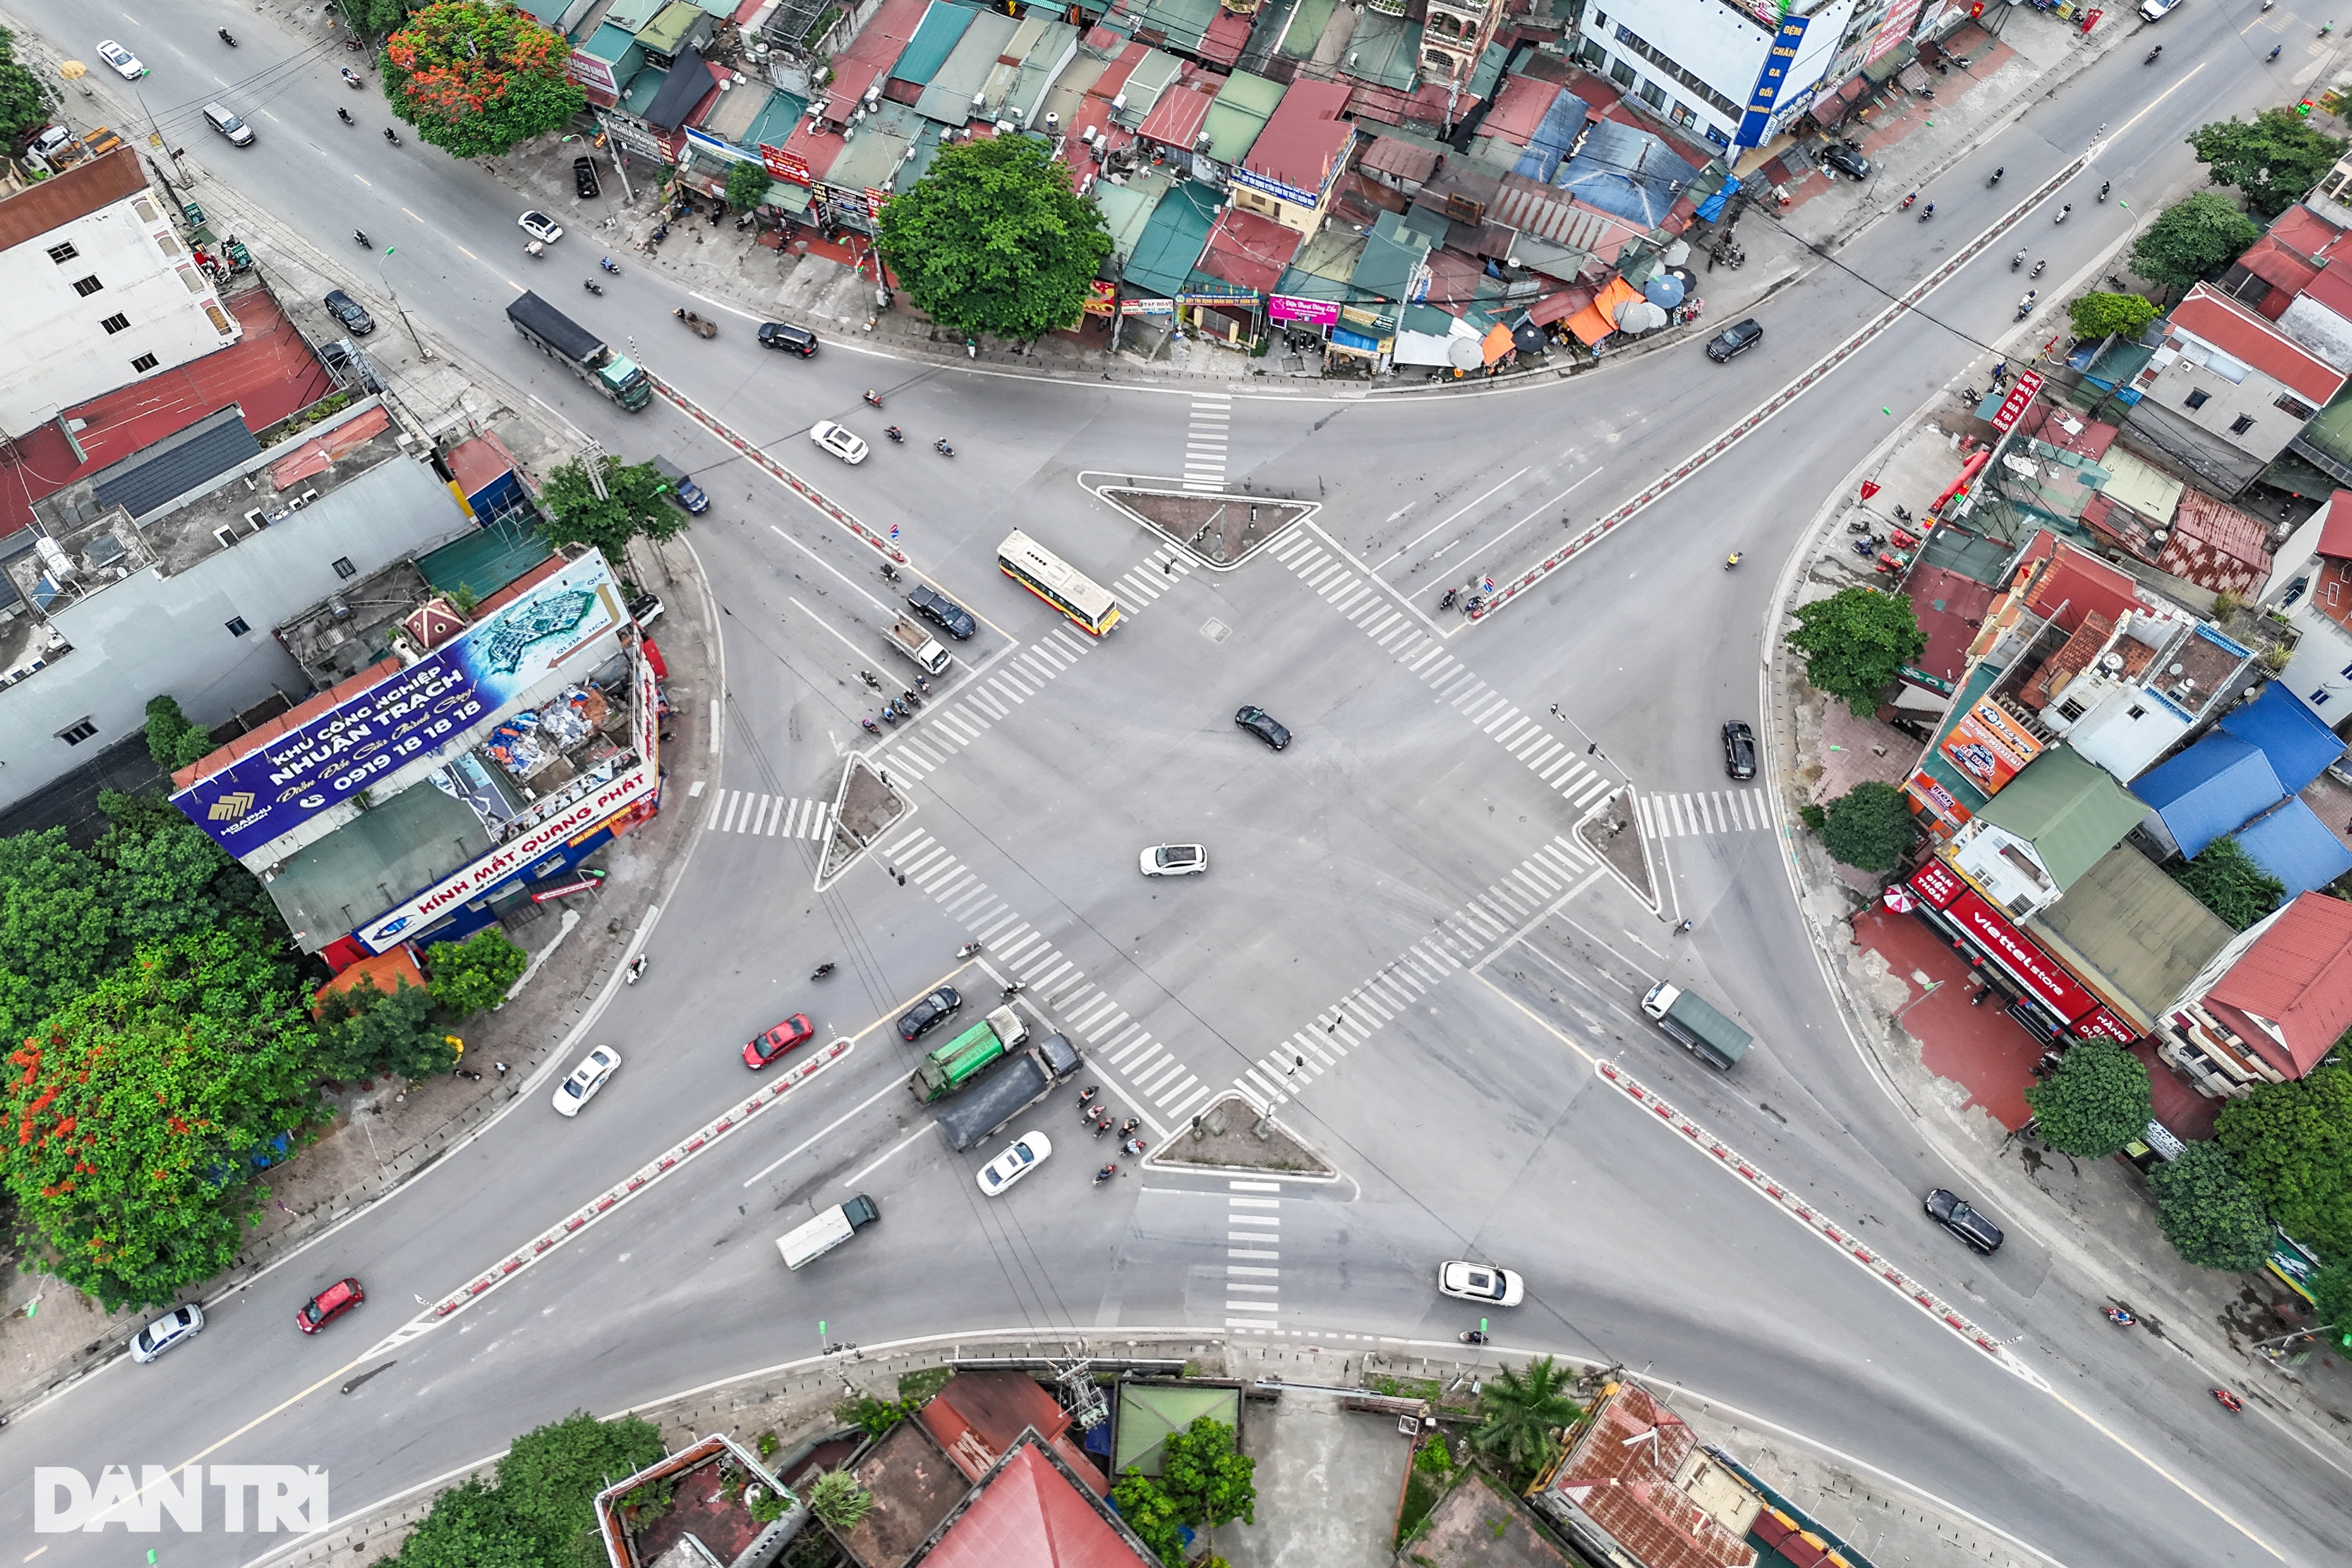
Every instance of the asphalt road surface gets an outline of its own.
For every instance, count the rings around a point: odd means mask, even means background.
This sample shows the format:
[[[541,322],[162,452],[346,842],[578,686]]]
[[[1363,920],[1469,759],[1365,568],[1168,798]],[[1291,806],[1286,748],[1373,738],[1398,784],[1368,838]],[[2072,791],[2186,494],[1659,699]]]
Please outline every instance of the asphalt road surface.
[[[663,453],[698,474],[715,504],[688,534],[723,616],[729,685],[722,763],[677,759],[666,805],[705,824],[640,985],[614,989],[593,1032],[625,1066],[575,1121],[552,1113],[545,1080],[414,1184],[209,1309],[205,1332],[150,1367],[121,1361],[11,1425],[20,1465],[296,1463],[326,1468],[338,1516],[455,1468],[574,1408],[610,1411],[820,1348],[971,1326],[1066,1331],[1135,1324],[1451,1343],[1477,1313],[1430,1287],[1443,1258],[1489,1258],[1528,1276],[1528,1301],[1494,1322],[1499,1350],[1613,1357],[1885,1471],[2068,1563],[2326,1562],[2349,1534],[2340,1468],[2256,1409],[2228,1418],[2184,1357],[2097,1319],[2095,1293],[2020,1225],[1997,1258],[1979,1260],[1921,1215],[1920,1193],[1954,1181],[1843,1031],[1791,904],[1761,786],[1722,776],[1720,721],[1759,719],[1761,639],[1795,534],[1877,442],[2015,338],[2013,248],[2051,256],[2045,300],[2095,281],[2102,252],[2195,175],[2179,130],[2287,98],[2322,65],[2309,22],[2248,4],[2192,5],[2163,24],[2164,65],[2129,41],[1931,186],[1937,220],[1879,222],[1760,308],[1765,342],[1726,367],[1685,346],[1570,382],[1431,400],[1085,385],[896,361],[835,342],[812,362],[761,353],[737,312],[705,343],[667,318],[693,298],[631,262],[601,300],[578,291],[601,247],[592,210],[538,263],[521,256],[517,198],[481,169],[376,135],[381,110],[263,19],[217,5],[149,13],[47,0],[30,15],[74,52],[114,36],[153,66],[142,100],[169,139],[195,149],[197,107],[219,97],[257,127],[252,149],[202,144],[205,165],[333,252],[360,226],[392,255],[365,261],[419,321],[625,458]],[[1283,1078],[1286,1116],[1342,1175],[1260,1187],[1150,1170],[1089,1191],[1108,1144],[1087,1137],[1065,1088],[968,1154],[952,1154],[901,1083],[917,1056],[890,1021],[936,984],[962,988],[967,1023],[1017,976],[1035,1021],[1068,1031],[1114,1107],[1143,1116],[1154,1143],[1230,1085]],[[520,343],[501,313],[520,287],[538,288],[877,527],[898,526],[916,568],[982,620],[917,721],[872,742],[862,668],[908,679],[878,632],[900,605],[875,555],[664,405],[625,416]],[[1618,534],[1476,627],[1433,609],[1445,584],[1513,574],[1704,447],[1988,227],[2013,225],[1910,316]],[[457,1315],[425,1328],[421,1311],[713,1120],[748,1090],[741,1042],[795,1010],[855,1047],[798,1090]],[[1313,524],[1228,573],[1177,557],[1082,489],[1081,473],[1173,479],[1222,458],[1226,479],[1320,500]],[[1613,1058],[2005,1340],[2046,1389],[2008,1372],[1753,1194],[1594,1076]],[[1671,842],[1664,911],[1642,907],[1577,847],[1570,829],[1591,789],[1626,778],[1653,796],[1710,796],[1710,833]],[[916,805],[869,859],[818,894],[814,841],[796,835],[855,746],[871,748]],[[1129,618],[1097,645],[995,572],[994,547],[1019,526],[1118,593]],[[1667,975],[1737,1009],[1759,1042],[1734,1075],[1712,1075],[1638,1016],[1640,991]],[[803,1272],[782,1269],[772,1239],[820,1206],[866,1191],[884,1222]],[[1004,1196],[982,1198],[972,1173],[1030,1125],[1058,1152]],[[288,1321],[311,1291],[356,1272],[370,1301],[313,1339]],[[205,1535],[168,1544],[178,1564],[236,1564],[268,1543],[222,1531],[215,1500]],[[1142,879],[1135,852],[1166,839],[1209,846],[1205,877]],[[842,418],[877,447],[853,470],[806,441],[814,419]],[[1232,723],[1243,702],[1270,709],[1297,737],[1276,754]],[[42,1537],[58,1564],[119,1560],[112,1534]],[[0,1489],[0,1535],[32,1542],[31,1487]],[[1793,240],[1759,215],[1742,232],[1759,264]]]

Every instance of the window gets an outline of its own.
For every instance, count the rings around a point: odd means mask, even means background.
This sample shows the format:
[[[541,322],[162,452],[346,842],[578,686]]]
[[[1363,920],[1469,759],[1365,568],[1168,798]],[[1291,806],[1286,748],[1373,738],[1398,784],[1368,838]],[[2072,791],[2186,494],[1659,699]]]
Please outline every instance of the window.
[[[2201,390],[2192,390],[2185,400],[2185,405],[2191,410],[2200,409],[2210,399],[2208,394]]]
[[[2323,601],[2331,605],[2338,604],[2340,584],[2335,582],[2330,582],[2325,585],[2322,595]]]
[[[2241,415],[2231,426],[2231,433],[2234,435],[2245,435],[2255,423],[2252,416]]]
[[[1612,60],[1609,68],[1609,76],[1621,86],[1629,89],[1634,85],[1635,74],[1633,68],[1622,60]]]
[[[47,255],[54,263],[60,265],[78,257],[79,253],[75,245],[70,242],[65,242],[47,249]]]
[[[2059,716],[2067,722],[2071,723],[2080,720],[2086,710],[2082,702],[2070,698],[2062,703],[2058,710]]]
[[[1664,110],[1666,102],[1666,95],[1663,89],[1654,82],[1644,79],[1639,89],[1638,96],[1654,109]]]
[[[135,374],[142,374],[156,369],[160,362],[156,356],[150,353],[142,355],[131,361],[131,367]]]
[[[2273,400],[2273,405],[2296,419],[2308,420],[2317,413],[2312,406],[2289,394],[2283,394]]]
[[[356,567],[349,557],[339,558],[332,563],[332,567],[339,578],[349,579],[356,574]]]
[[[85,718],[57,732],[57,737],[69,745],[78,745],[97,735],[97,728],[89,718]]]
[[[90,275],[78,280],[72,285],[79,296],[87,297],[101,290],[103,286],[97,275]]]
[[[110,335],[127,330],[130,324],[126,315],[119,313],[103,320],[100,324]]]
[[[242,617],[234,617],[225,623],[227,631],[234,637],[241,637],[248,633],[250,629],[248,623]]]
[[[1606,14],[1597,9],[1593,12],[1593,29],[1597,32],[1606,33],[1609,25]]]

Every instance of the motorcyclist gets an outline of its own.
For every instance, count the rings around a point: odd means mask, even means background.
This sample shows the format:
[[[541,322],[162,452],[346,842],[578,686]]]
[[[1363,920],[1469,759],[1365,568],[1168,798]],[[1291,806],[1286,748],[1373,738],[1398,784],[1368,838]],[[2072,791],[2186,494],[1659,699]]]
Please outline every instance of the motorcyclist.
[[[2020,301],[2017,310],[2017,316],[2021,320],[2031,312],[2038,294],[2038,290],[2029,289]]]
[[[2001,166],[1995,169],[1988,183],[1989,186],[1998,184],[2005,174],[2005,166]]]
[[[886,437],[894,443],[900,443],[904,440],[903,432],[896,426],[886,427],[885,433]]]
[[[236,46],[236,40],[226,26],[216,29],[217,35],[225,43],[233,47]]]
[[[2012,271],[2021,266],[2028,255],[2028,248],[2023,246],[2012,257]]]
[[[348,110],[339,106],[336,111],[340,120],[347,125],[354,123],[353,118]]]

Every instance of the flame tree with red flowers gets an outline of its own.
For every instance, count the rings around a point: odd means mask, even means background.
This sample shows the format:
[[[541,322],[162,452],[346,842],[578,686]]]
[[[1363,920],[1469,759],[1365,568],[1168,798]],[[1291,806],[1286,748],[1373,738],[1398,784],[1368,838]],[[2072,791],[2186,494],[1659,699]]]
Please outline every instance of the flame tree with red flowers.
[[[473,158],[504,153],[526,140],[565,126],[586,108],[584,93],[563,74],[571,46],[562,37],[520,11],[462,0],[449,0],[418,10],[389,37],[384,47],[386,94],[394,112],[413,126],[419,137],[457,157]]]

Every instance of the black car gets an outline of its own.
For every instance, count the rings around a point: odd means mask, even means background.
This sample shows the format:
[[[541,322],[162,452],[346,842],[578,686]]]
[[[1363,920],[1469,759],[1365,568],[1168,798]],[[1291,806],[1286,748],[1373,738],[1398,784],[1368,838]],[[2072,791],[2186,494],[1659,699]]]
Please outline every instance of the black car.
[[[903,1041],[912,1042],[951,1016],[961,1007],[961,994],[952,987],[941,987],[926,996],[898,1020],[898,1029]]]
[[[1937,1189],[1926,1196],[1924,1206],[1927,1215],[1981,1255],[1990,1255],[2000,1247],[2004,1235],[1999,1227],[1948,1190]]]
[[[581,199],[592,199],[600,195],[600,185],[592,159],[584,154],[572,161],[576,194]]]
[[[958,640],[969,639],[976,632],[976,620],[968,611],[927,584],[919,584],[907,595],[908,604],[920,615],[939,626]]]
[[[757,328],[757,340],[763,348],[790,352],[803,357],[813,357],[818,351],[818,339],[814,332],[805,328],[783,323],[767,322]]]
[[[367,312],[343,290],[337,289],[328,292],[323,300],[324,305],[353,336],[364,336],[373,331],[374,324]]]
[[[1827,169],[1858,181],[1866,178],[1872,171],[1867,159],[1852,147],[1841,142],[1832,142],[1821,154],[1820,163]]]
[[[1731,778],[1743,781],[1752,779],[1756,773],[1756,756],[1753,734],[1749,727],[1742,721],[1733,721],[1723,724],[1722,736],[1727,771]]]
[[[1759,321],[1748,318],[1730,326],[1709,341],[1706,349],[1708,357],[1718,363],[1725,363],[1751,348],[1762,339],[1763,330]]]
[[[1244,706],[1236,712],[1234,720],[1236,724],[1255,734],[1272,749],[1278,751],[1286,748],[1292,738],[1287,729],[1263,710],[1254,706]]]

